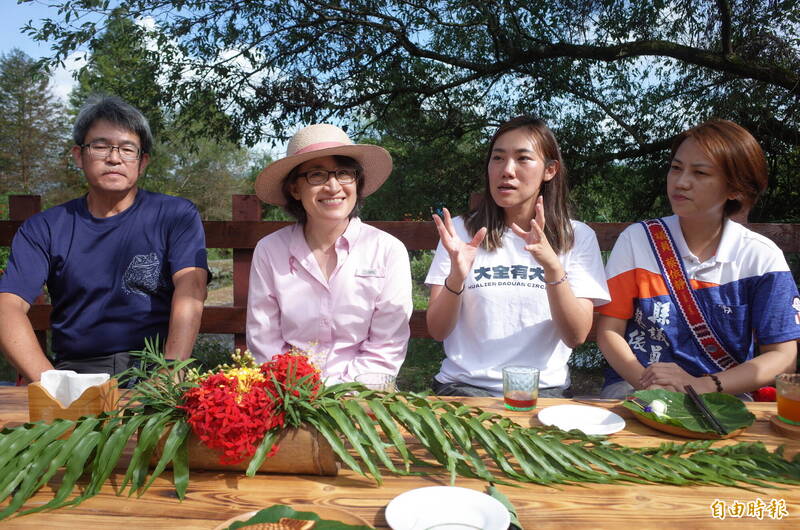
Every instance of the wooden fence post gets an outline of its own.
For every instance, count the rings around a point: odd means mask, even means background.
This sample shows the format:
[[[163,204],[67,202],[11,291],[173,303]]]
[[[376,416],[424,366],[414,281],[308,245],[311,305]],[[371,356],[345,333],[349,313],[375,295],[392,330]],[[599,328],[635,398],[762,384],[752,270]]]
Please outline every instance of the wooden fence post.
[[[249,282],[250,267],[254,249],[233,248],[233,305],[239,307],[245,307],[247,303],[247,297]],[[262,209],[260,200],[254,195],[233,195],[232,202],[232,221],[260,221]],[[237,332],[234,336],[234,348],[240,348],[243,352],[246,348],[246,334]]]

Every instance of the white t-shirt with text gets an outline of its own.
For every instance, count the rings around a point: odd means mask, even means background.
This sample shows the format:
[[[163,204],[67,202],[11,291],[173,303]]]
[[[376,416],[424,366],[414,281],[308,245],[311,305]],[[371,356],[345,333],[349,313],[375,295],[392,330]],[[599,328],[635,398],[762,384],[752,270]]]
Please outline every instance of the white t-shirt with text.
[[[544,280],[544,270],[524,247],[525,242],[508,228],[502,237],[502,247],[491,252],[479,249],[464,286],[459,318],[453,330],[444,342],[446,358],[436,379],[442,383],[461,382],[489,390],[499,396],[502,392],[502,367],[512,365],[534,366],[540,370],[540,388],[569,386],[568,360],[572,350],[561,341],[551,315]],[[559,257],[568,276],[568,282],[576,297],[591,299],[595,307],[610,301],[601,255],[594,231],[584,223],[572,221],[576,241],[572,249]],[[450,270],[450,258],[440,241],[425,282],[430,285],[442,285]],[[463,241],[472,240],[460,216],[453,220],[456,232]]]

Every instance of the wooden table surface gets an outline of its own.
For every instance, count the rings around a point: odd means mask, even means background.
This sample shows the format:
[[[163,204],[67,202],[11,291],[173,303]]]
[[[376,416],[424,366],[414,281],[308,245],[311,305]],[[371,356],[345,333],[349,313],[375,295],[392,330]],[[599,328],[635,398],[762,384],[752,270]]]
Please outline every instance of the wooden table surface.
[[[384,515],[387,503],[401,493],[418,487],[448,484],[448,476],[422,477],[402,477],[386,476],[383,486],[378,487],[370,480],[343,468],[338,477],[264,475],[248,478],[242,474],[223,472],[192,472],[186,499],[182,503],[176,498],[169,473],[163,474],[141,498],[116,497],[112,484],[117,486],[122,474],[114,474],[98,495],[75,507],[4,520],[0,525],[5,528],[162,528],[211,529],[221,522],[238,514],[267,507],[275,503],[328,505],[357,514],[377,528],[388,528]],[[499,488],[513,501],[525,529],[556,528],[680,528],[685,529],[728,526],[750,527],[759,526],[800,528],[800,488],[749,490],[725,487],[686,487],[643,485],[587,485],[554,488],[536,485]],[[734,441],[762,441],[770,450],[784,444],[789,458],[800,452],[800,441],[782,437],[770,427],[769,418],[775,411],[775,403],[754,403],[747,406],[756,416],[756,422]],[[653,430],[634,419],[627,409],[620,406],[611,409],[626,418],[627,428],[611,437],[615,442],[631,446],[654,446],[664,441],[686,441]],[[0,387],[0,425],[15,426],[27,420],[27,395],[24,388]],[[537,411],[549,406],[571,402],[567,400],[541,399],[537,410],[532,413],[510,413],[504,409],[500,400],[491,398],[463,398],[463,402],[507,415],[522,425],[538,426]],[[750,509],[751,513],[736,519],[727,513],[722,521],[711,514],[714,502],[718,507]],[[27,505],[32,507],[53,498],[53,484],[43,488]],[[455,485],[483,491],[486,484],[482,481],[458,478]],[[783,502],[784,510],[769,512],[769,506],[781,508]]]

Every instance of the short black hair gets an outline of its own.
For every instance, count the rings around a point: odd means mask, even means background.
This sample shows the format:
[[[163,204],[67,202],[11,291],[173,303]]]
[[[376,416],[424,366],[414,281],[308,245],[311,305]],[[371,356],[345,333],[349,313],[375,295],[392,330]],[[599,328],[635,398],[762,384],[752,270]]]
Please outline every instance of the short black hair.
[[[73,139],[76,145],[83,145],[89,129],[99,120],[104,120],[125,129],[138,135],[141,144],[140,148],[142,153],[150,153],[152,149],[153,139],[148,120],[138,109],[116,96],[92,95],[88,99],[80,111],[73,127]]]
[[[299,224],[305,225],[307,218],[307,214],[300,200],[294,198],[291,193],[290,188],[293,183],[299,179],[298,167],[303,164],[297,164],[287,175],[283,180],[281,188],[286,203],[283,208],[287,213],[295,218]],[[364,181],[363,168],[359,162],[351,157],[337,155],[333,157],[337,165],[348,167],[356,170],[357,174],[356,185],[356,202],[353,209],[348,216],[351,219],[358,215],[363,204],[363,198],[362,194],[364,185]]]

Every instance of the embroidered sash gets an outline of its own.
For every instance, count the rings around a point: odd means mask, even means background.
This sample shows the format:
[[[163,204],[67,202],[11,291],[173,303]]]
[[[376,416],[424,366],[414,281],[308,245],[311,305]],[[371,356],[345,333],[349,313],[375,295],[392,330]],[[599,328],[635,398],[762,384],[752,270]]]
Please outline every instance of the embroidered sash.
[[[709,326],[692,289],[681,259],[676,252],[674,242],[667,226],[662,219],[654,219],[641,222],[645,230],[673,302],[679,308],[680,313],[691,332],[697,344],[710,360],[721,370],[729,369],[739,364],[724,348],[713,329]]]

